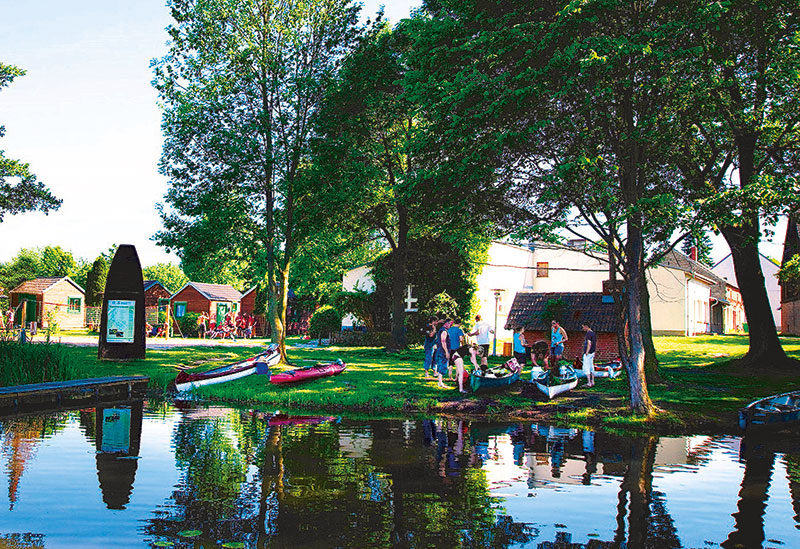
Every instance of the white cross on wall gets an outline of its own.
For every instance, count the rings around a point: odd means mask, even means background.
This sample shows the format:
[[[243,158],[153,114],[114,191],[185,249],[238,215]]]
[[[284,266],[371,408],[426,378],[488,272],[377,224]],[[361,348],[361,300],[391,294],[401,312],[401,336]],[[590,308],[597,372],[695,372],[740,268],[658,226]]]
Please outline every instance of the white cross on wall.
[[[405,299],[406,305],[406,312],[417,312],[418,309],[415,306],[418,300],[417,298],[412,297],[412,293],[413,285],[409,284],[407,287],[407,294]]]

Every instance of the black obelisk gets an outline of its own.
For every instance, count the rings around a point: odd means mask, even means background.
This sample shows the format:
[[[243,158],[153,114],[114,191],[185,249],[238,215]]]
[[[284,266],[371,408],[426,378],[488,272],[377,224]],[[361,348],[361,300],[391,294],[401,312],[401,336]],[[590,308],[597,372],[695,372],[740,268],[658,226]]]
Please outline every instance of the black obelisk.
[[[120,360],[145,358],[145,315],[143,277],[139,259],[134,245],[120,245],[115,254],[108,272],[102,308],[98,354],[98,358]]]

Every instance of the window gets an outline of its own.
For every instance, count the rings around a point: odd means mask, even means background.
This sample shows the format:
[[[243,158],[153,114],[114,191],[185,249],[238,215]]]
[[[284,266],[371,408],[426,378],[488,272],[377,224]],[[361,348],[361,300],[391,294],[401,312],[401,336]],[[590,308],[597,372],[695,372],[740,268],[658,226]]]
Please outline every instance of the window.
[[[79,314],[81,311],[81,303],[82,301],[80,297],[69,297],[68,300],[68,313],[73,314]]]
[[[537,272],[537,278],[544,278],[549,277],[549,262],[537,262],[536,266]]]
[[[414,285],[408,284],[407,289],[406,296],[404,300],[406,304],[405,312],[416,312],[419,310],[416,306],[418,299],[413,296]]]
[[[187,302],[175,302],[174,306],[175,318],[181,318],[186,315],[187,307]]]

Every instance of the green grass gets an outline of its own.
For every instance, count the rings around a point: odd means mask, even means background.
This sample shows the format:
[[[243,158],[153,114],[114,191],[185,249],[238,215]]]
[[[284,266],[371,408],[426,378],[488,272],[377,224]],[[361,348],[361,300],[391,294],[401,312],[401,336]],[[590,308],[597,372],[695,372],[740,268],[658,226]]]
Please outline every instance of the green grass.
[[[628,410],[628,387],[626,379],[601,380],[591,389],[578,388],[551,403],[538,401],[532,393],[519,387],[499,393],[460,395],[451,381],[449,390],[439,389],[434,379],[423,380],[422,349],[413,349],[400,353],[389,353],[377,348],[289,349],[290,360],[297,366],[329,361],[340,358],[349,365],[342,375],[293,386],[272,386],[265,376],[252,376],[239,380],[198,389],[194,396],[209,400],[234,402],[284,410],[305,410],[392,415],[415,413],[478,413],[497,418],[530,417],[531,412],[572,425],[602,425],[616,430],[665,431],[730,429],[734,423],[737,409],[757,397],[800,388],[800,372],[789,374],[740,370],[730,362],[747,351],[747,338],[743,336],[710,336],[690,338],[658,337],[656,343],[665,384],[650,386],[650,396],[661,410],[651,419],[633,415]],[[70,359],[64,374],[75,378],[138,374],[151,376],[151,388],[161,392],[169,387],[180,367],[197,367],[200,371],[252,355],[258,349],[237,346],[228,343],[215,347],[195,346],[148,350],[146,359],[123,362],[97,360],[97,348],[48,345]],[[784,347],[791,356],[800,358],[800,338],[783,338]],[[502,362],[503,358],[491,358],[492,363]],[[529,379],[527,370],[522,379]]]
[[[6,386],[68,380],[80,376],[76,366],[76,359],[70,349],[60,345],[43,343],[21,344],[15,341],[0,341],[0,386]]]

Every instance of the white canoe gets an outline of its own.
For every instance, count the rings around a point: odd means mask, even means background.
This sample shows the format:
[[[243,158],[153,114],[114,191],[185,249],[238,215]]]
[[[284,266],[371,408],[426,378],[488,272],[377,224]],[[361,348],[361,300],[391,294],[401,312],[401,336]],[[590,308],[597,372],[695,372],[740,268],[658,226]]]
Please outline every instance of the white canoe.
[[[570,367],[566,367],[567,372],[556,379],[559,383],[553,384],[548,384],[550,372],[545,372],[533,381],[538,389],[550,399],[558,395],[571,390],[577,386],[578,380],[574,370]]]

